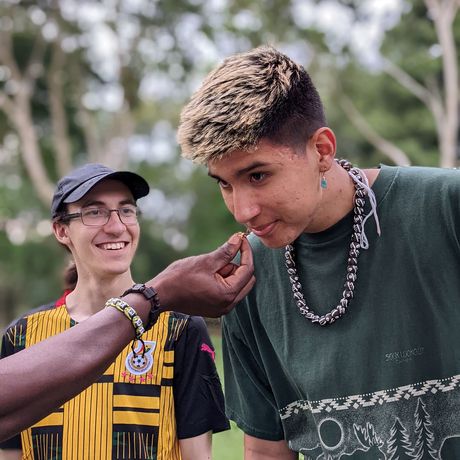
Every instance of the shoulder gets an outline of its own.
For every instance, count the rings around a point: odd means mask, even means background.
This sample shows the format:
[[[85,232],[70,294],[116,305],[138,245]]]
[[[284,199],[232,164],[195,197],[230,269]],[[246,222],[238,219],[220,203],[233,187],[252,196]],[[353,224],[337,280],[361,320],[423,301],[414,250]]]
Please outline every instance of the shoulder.
[[[381,170],[374,184],[373,188],[377,196],[384,201],[389,197],[393,201],[398,199],[407,205],[415,203],[430,207],[446,200],[454,199],[451,205],[457,203],[459,199],[460,185],[460,170],[443,168],[414,166],[393,167],[381,165]]]
[[[193,356],[197,358],[210,354],[214,361],[215,354],[214,347],[205,320],[199,316],[189,316],[186,328],[185,327],[181,334],[177,339],[176,347],[177,357],[178,361],[181,356],[188,359]],[[204,354],[199,352],[208,352]]]
[[[34,326],[30,327],[29,319],[36,316],[40,315],[45,312],[55,308],[55,301],[38,307],[26,313],[22,316],[16,319],[6,327],[1,338],[1,356],[4,357],[17,352],[25,348],[27,342],[26,337],[30,335],[31,331],[35,329],[46,330],[49,328],[43,327],[42,321],[33,321]]]
[[[422,166],[410,166],[394,167],[382,166],[382,172],[394,170],[395,172],[395,178],[398,183],[412,185],[418,187],[424,187],[428,185],[432,186],[437,184],[440,186],[446,182],[460,187],[460,170],[451,168],[424,167]]]
[[[186,333],[189,340],[210,341],[208,327],[203,317],[199,316],[190,316],[187,324]]]
[[[207,326],[205,321],[203,317],[199,316],[189,316],[189,320],[187,326],[188,330],[193,330],[200,331],[207,330]]]
[[[30,317],[34,316],[42,312],[50,310],[56,308],[56,301],[54,301],[47,304],[45,304],[30,310],[25,313],[21,316],[12,321],[7,327],[6,330],[13,328],[17,325],[24,322],[26,320]]]
[[[382,166],[381,171],[374,184],[373,189],[376,194],[378,202],[378,215],[382,225],[386,226],[388,231],[396,225],[400,228],[399,235],[405,227],[410,233],[410,238],[414,238],[431,233],[447,235],[447,229],[452,230],[451,235],[457,235],[457,222],[460,222],[460,171],[456,169],[412,166],[404,167],[392,167]]]
[[[194,316],[188,315],[173,311],[171,315],[174,320],[175,321],[184,323],[186,327],[187,332],[207,330],[206,322],[203,317],[199,316]]]
[[[424,206],[429,207],[429,205],[441,207],[445,211],[451,212],[454,209],[458,209],[460,200],[460,170],[456,169],[419,167],[412,167],[410,168],[402,168],[402,178],[408,177],[403,181],[410,183],[410,187],[413,191],[413,197],[418,200],[422,200]]]
[[[178,332],[178,336],[185,333],[188,335],[202,335],[207,332],[207,326],[205,321],[203,317],[199,316],[192,316],[181,313],[174,311],[170,311],[168,315],[168,320],[170,328],[175,330]]]

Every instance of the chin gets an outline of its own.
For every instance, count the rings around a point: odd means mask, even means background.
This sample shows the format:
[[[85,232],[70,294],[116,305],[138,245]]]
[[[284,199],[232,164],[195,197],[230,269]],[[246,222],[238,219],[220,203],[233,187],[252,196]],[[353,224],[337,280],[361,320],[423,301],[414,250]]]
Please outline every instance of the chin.
[[[259,238],[264,245],[265,246],[271,249],[276,249],[283,248],[288,244],[290,244],[290,242],[283,239],[267,238]]]
[[[291,238],[287,237],[286,238],[286,233],[278,237],[274,235],[270,237],[264,238],[259,237],[259,238],[263,244],[267,247],[271,249],[278,249],[283,248],[287,245],[292,244],[298,237],[301,233],[293,235]]]
[[[128,271],[129,271],[129,265],[121,264],[114,264],[109,267],[105,267],[105,272],[114,276],[117,276],[122,275]]]

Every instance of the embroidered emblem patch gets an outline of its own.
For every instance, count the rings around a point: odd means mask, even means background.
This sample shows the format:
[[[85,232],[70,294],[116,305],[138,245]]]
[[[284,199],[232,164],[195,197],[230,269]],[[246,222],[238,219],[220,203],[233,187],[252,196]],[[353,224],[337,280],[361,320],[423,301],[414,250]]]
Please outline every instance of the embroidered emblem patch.
[[[125,362],[126,369],[131,373],[135,375],[142,375],[148,372],[152,368],[153,364],[153,358],[152,354],[155,349],[156,345],[156,341],[144,341],[145,349],[141,341],[136,341],[134,351],[131,351],[128,355]]]

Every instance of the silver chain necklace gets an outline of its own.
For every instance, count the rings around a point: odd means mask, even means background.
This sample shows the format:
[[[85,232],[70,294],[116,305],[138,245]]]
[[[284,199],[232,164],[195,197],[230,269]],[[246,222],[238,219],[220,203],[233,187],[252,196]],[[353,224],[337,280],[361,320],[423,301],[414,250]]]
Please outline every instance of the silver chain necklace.
[[[287,245],[285,248],[285,262],[291,285],[295,302],[302,315],[312,322],[324,326],[334,323],[338,319],[342,317],[347,311],[348,305],[354,294],[355,284],[357,279],[358,259],[361,247],[361,235],[363,228],[363,217],[366,191],[360,183],[362,183],[361,171],[346,160],[336,160],[340,166],[344,168],[350,176],[354,176],[358,181],[353,180],[355,188],[353,214],[353,231],[350,244],[347,264],[346,275],[342,297],[336,307],[326,314],[321,316],[317,314],[307,306],[302,290],[302,286],[299,280],[295,262],[295,251],[293,245]]]

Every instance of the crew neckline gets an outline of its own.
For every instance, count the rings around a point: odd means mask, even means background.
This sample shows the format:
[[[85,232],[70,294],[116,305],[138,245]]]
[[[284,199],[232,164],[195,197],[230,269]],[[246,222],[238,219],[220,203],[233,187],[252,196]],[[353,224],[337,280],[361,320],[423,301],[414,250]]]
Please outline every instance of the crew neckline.
[[[302,233],[294,243],[309,244],[317,244],[328,243],[345,235],[350,235],[352,231],[353,219],[353,209],[350,212],[337,222],[328,228],[320,232],[314,233]],[[385,197],[387,192],[394,180],[400,167],[398,166],[388,166],[383,164],[379,164],[378,168],[380,171],[371,188],[374,192],[377,199],[377,214],[379,205]],[[367,199],[365,205],[365,213],[367,214],[370,210],[370,205]]]

